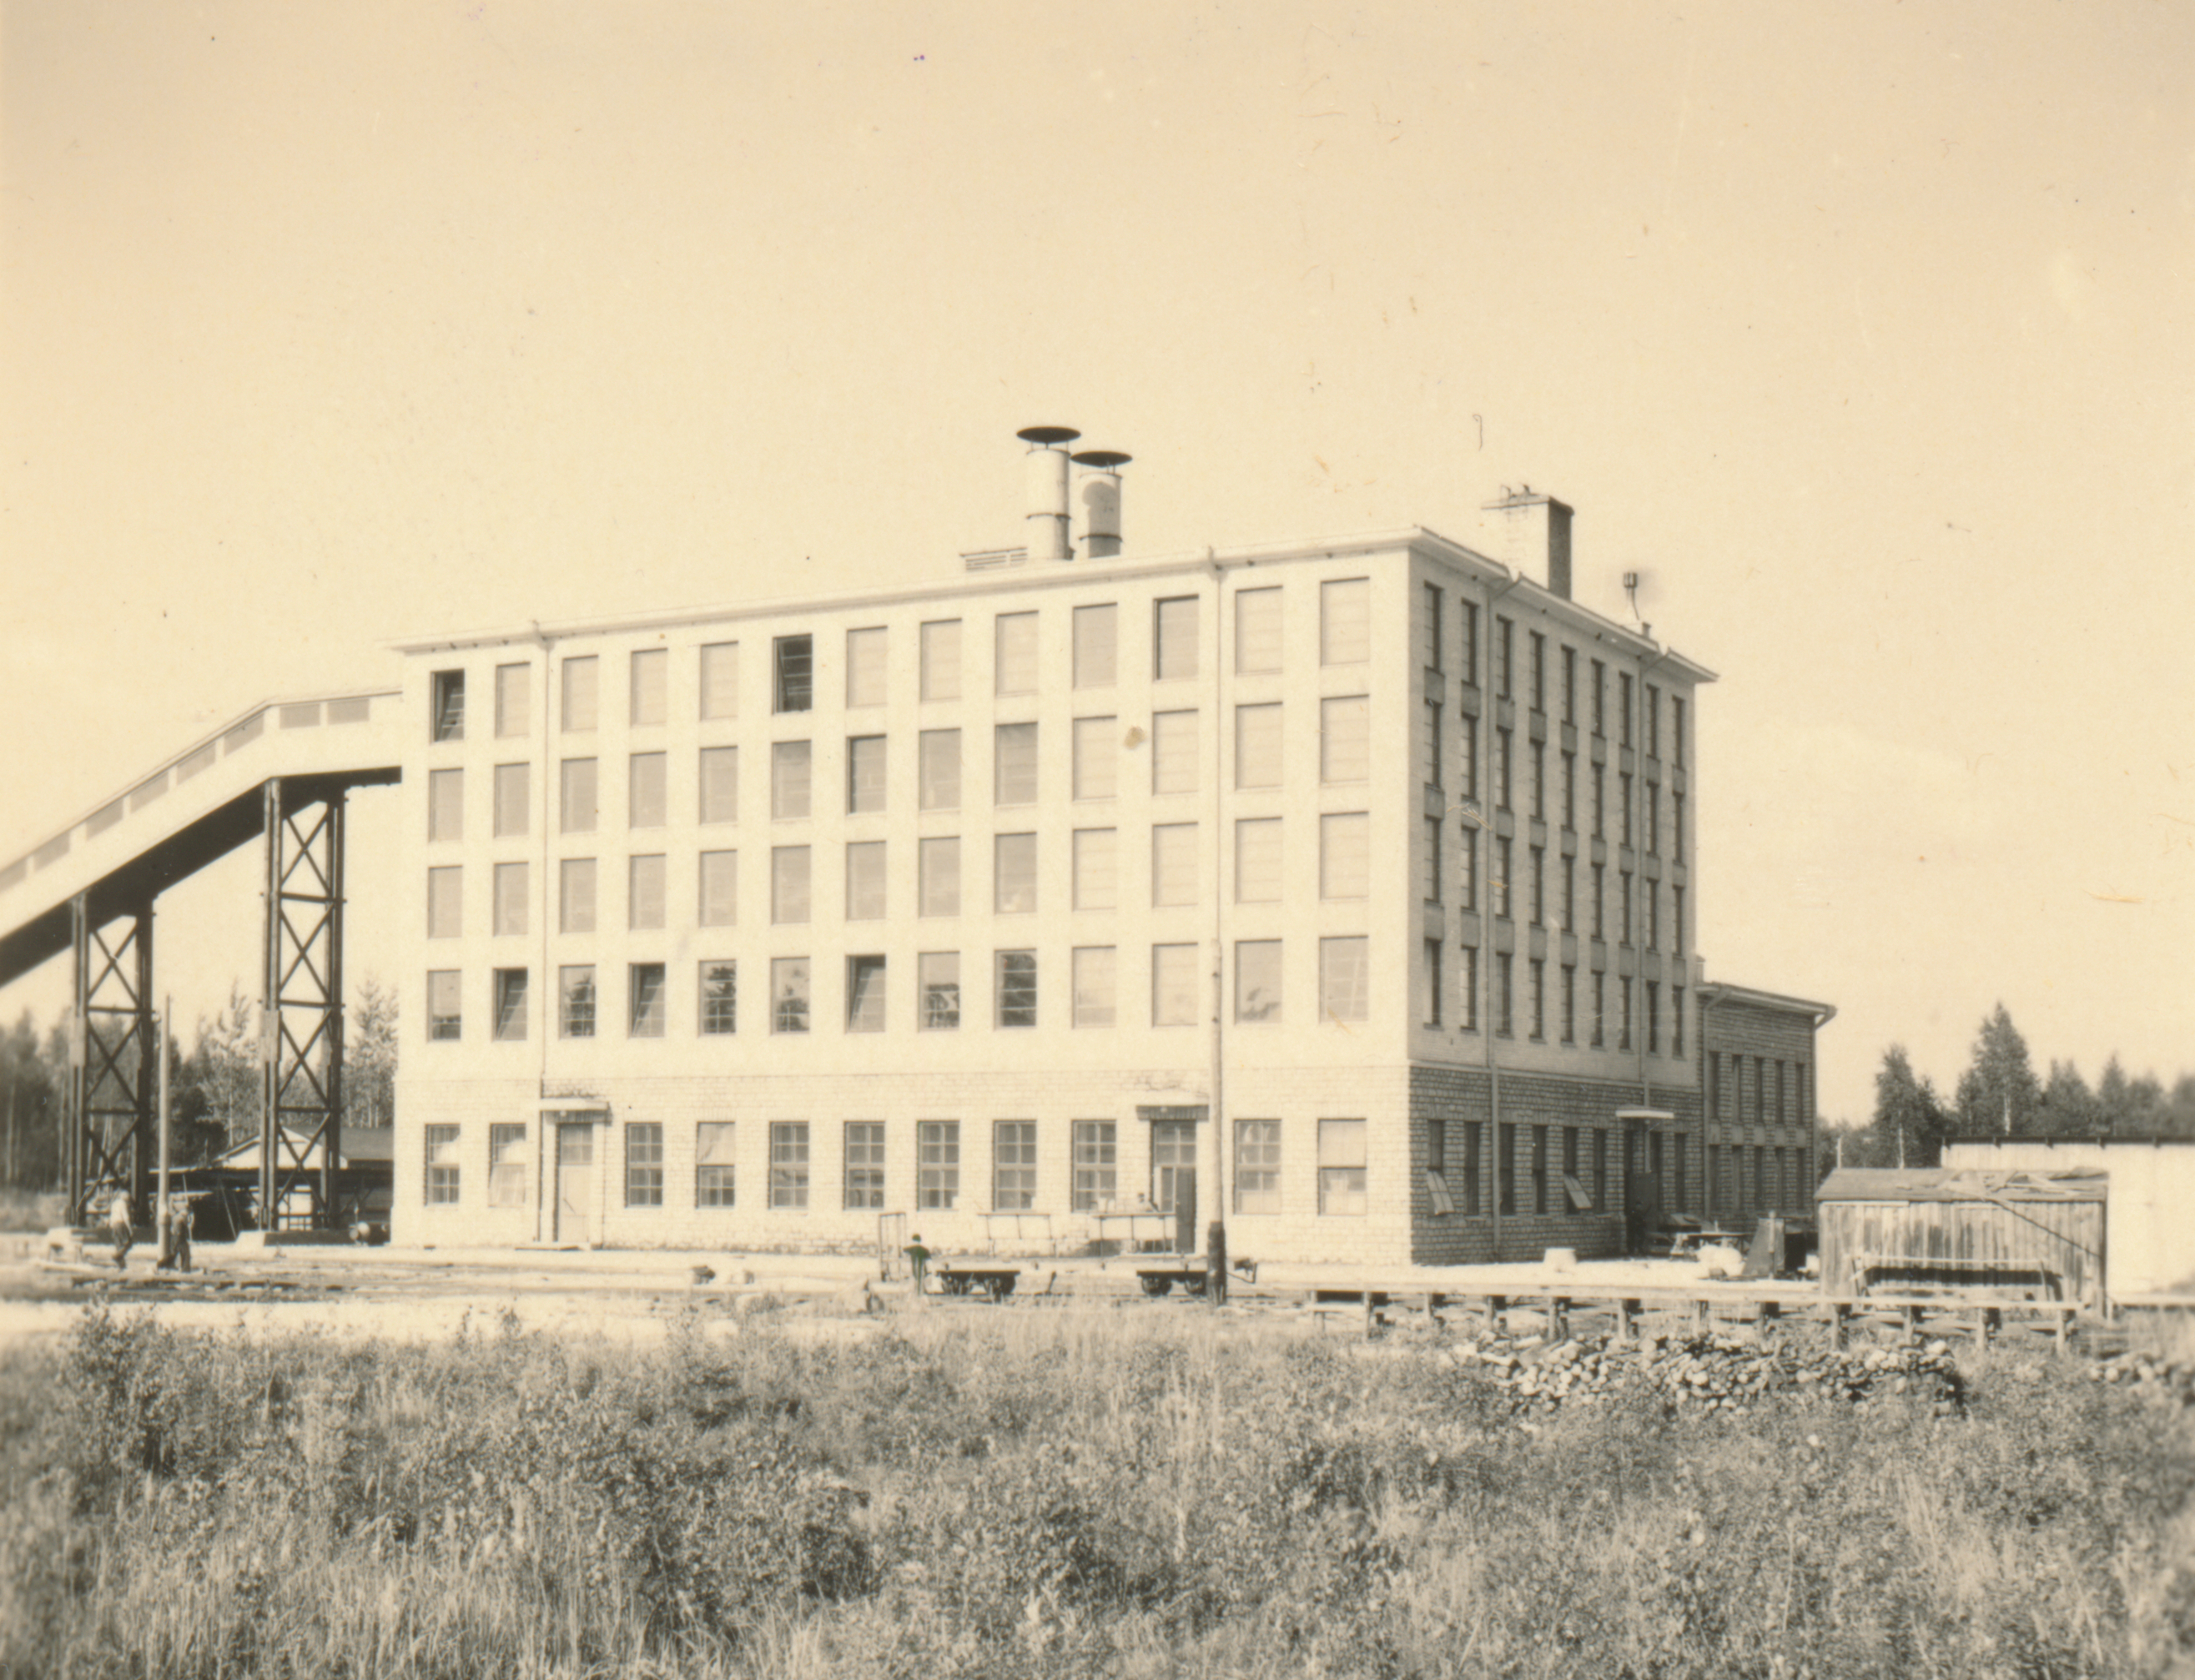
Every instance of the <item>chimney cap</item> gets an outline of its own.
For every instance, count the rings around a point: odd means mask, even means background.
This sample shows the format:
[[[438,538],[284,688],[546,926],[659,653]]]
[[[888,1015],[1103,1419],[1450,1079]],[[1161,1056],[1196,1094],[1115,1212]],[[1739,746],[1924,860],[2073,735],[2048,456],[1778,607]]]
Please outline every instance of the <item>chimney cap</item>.
[[[1023,429],[1016,434],[1020,438],[1033,444],[1044,446],[1070,442],[1081,436],[1078,429],[1066,427],[1039,425]]]
[[[1109,470],[1127,463],[1132,460],[1132,455],[1121,452],[1106,450],[1090,450],[1076,452],[1071,456],[1072,461],[1080,465]]]

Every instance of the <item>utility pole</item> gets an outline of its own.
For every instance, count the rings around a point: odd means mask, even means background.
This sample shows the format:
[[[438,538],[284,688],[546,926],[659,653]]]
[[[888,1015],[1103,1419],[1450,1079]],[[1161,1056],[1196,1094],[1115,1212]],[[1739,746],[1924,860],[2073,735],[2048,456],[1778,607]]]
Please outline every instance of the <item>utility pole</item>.
[[[170,1032],[172,1015],[172,994],[165,997],[157,1021],[158,1086],[158,1194],[155,1210],[158,1263],[164,1268],[172,1259],[170,1224],[169,1220],[171,1148],[170,1118]]]

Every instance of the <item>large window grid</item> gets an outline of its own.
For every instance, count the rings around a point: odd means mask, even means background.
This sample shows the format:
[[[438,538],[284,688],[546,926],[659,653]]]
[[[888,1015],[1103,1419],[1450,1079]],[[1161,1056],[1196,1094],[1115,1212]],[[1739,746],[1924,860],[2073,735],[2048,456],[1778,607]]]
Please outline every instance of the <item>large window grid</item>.
[[[662,1127],[660,1123],[635,1123],[625,1125],[625,1204],[628,1207],[660,1206],[663,1201],[664,1177]]]

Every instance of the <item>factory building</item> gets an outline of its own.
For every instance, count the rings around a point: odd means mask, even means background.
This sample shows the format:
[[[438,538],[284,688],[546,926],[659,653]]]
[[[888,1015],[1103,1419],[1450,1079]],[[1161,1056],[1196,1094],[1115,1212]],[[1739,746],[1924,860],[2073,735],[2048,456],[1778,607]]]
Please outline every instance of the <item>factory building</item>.
[[[1233,1252],[1278,1260],[1445,1263],[1622,1250],[1654,1214],[1803,1211],[1812,1185],[1812,1033],[1823,1006],[1704,982],[1696,945],[1696,696],[1712,672],[1570,598],[1570,509],[1523,492],[1498,504],[1513,552],[1499,561],[1423,529],[1164,555],[1121,551],[1120,455],[1069,452],[1072,432],[1028,431],[1028,539],[922,584],[406,642],[401,819],[417,938],[403,966],[394,1235],[399,1243],[565,1243],[765,1250],[865,1249],[918,1231],[932,1247],[1064,1251],[1197,1233],[1221,1211]]]

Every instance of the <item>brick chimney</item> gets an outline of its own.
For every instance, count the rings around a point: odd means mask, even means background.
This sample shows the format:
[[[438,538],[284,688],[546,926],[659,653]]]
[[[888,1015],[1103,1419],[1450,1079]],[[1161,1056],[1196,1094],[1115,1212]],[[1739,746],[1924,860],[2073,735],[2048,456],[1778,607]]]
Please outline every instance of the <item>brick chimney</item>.
[[[1484,510],[1499,515],[1503,539],[1501,558],[1525,573],[1540,572],[1549,592],[1565,600],[1571,597],[1571,525],[1575,509],[1549,495],[1534,492],[1528,485],[1506,492],[1500,501],[1487,505]]]

